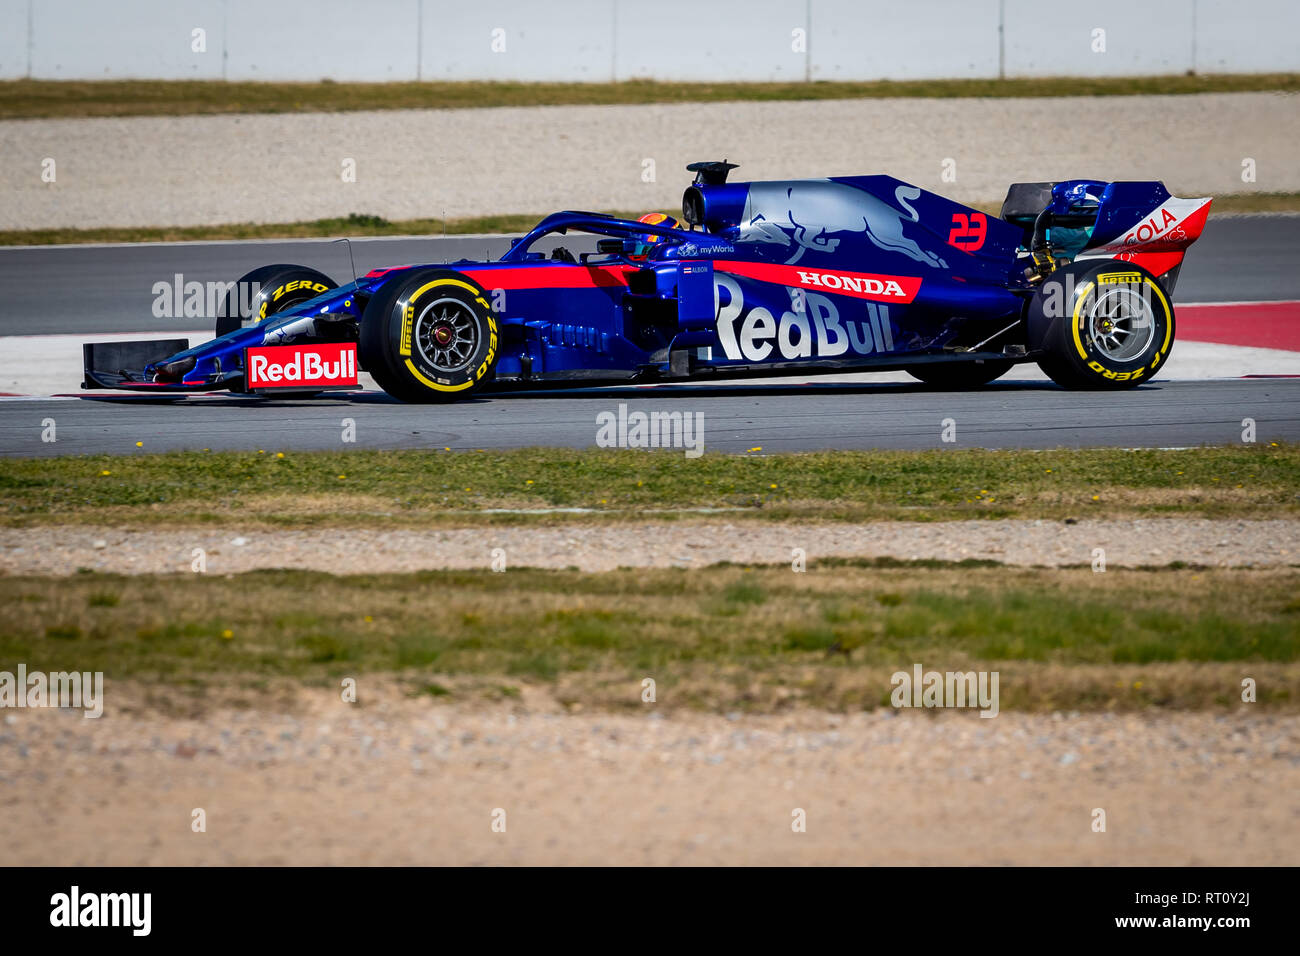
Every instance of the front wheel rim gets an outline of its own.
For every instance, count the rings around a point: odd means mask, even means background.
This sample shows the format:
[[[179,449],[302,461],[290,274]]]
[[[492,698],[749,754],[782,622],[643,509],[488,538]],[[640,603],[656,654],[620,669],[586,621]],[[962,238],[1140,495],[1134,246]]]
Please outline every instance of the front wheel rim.
[[[478,322],[469,307],[459,299],[447,297],[436,300],[421,310],[415,324],[414,337],[423,360],[439,373],[450,374],[466,368],[471,362],[479,343]]]

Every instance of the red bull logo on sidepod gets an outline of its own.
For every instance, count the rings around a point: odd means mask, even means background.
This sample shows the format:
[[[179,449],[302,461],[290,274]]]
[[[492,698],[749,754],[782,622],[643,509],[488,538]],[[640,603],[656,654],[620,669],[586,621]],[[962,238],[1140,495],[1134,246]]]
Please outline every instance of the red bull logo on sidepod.
[[[866,301],[864,318],[843,318],[835,302],[827,296],[798,287],[787,289],[791,295],[791,308],[777,317],[761,305],[746,309],[743,291],[736,278],[714,271],[714,290],[717,334],[727,359],[758,362],[879,354],[894,351],[894,344],[888,306],[877,301]],[[911,297],[904,292],[896,301],[911,301]]]

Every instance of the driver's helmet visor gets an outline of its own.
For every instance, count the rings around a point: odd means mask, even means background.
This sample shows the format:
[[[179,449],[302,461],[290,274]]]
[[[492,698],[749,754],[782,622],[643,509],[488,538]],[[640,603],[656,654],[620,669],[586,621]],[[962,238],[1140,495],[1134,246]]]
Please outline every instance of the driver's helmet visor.
[[[633,237],[637,244],[630,257],[639,259],[647,257],[655,244],[663,241],[664,237],[659,234],[640,234]],[[678,224],[674,218],[658,211],[640,216],[637,221],[642,223],[665,226],[671,228],[676,228]]]

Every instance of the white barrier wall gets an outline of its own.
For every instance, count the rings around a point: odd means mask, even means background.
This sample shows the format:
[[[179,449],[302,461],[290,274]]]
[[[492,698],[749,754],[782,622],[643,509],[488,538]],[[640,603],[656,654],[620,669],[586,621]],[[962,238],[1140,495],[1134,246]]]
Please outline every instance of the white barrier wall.
[[[454,4],[425,0],[419,32],[422,50],[421,79],[432,80],[486,79],[528,81],[582,81],[605,82],[610,80],[614,53],[613,5],[607,0],[574,0],[522,3],[482,0]]]
[[[643,78],[690,81],[768,81],[975,78],[1063,75],[1079,77],[1200,73],[1300,72],[1300,0],[1096,0],[1075,4],[1022,0],[446,0],[0,0],[0,78],[77,79],[125,78],[338,81],[487,80],[599,82]]]
[[[29,67],[28,44],[29,0],[0,0],[0,78],[14,78],[28,75]]]
[[[1296,72],[1300,53],[1300,38],[1296,35],[1300,24],[1300,3],[1291,0],[1277,4],[1246,3],[1241,0],[1198,0],[1196,5],[1195,66],[1199,72]],[[1254,64],[1248,70],[1240,64]]]
[[[225,0],[225,78],[236,80],[312,81],[327,78],[343,81],[376,82],[417,79],[420,60],[419,0],[241,0]],[[72,4],[78,0],[60,0]]]
[[[806,0],[652,0],[643,3],[620,2],[614,7],[615,56],[613,68],[616,79],[650,78],[689,81],[804,81],[807,70],[807,43],[796,53],[792,31],[801,30],[806,34],[809,16]]]
[[[1005,36],[1006,75],[1019,77],[1054,75],[1087,76],[1181,74],[1193,69],[1193,25],[1189,0],[1092,0],[1073,8],[1068,24],[1054,23],[1055,18],[1042,16],[1042,0],[1005,0]]]
[[[843,80],[963,78],[997,77],[999,73],[999,0],[929,0],[907,3],[894,0],[813,0],[812,13],[811,79],[818,80]]]

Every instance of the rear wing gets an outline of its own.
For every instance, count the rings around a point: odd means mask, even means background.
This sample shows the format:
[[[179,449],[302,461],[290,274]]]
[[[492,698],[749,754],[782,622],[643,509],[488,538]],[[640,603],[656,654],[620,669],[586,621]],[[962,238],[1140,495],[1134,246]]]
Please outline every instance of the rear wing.
[[[1045,235],[1054,248],[1063,247],[1069,259],[1109,258],[1138,264],[1157,277],[1167,292],[1172,292],[1186,249],[1202,234],[1213,198],[1183,198],[1172,196],[1162,182],[1073,180],[1061,182],[1021,183],[1011,185],[1001,211],[1001,218],[1024,229],[1026,249]]]

